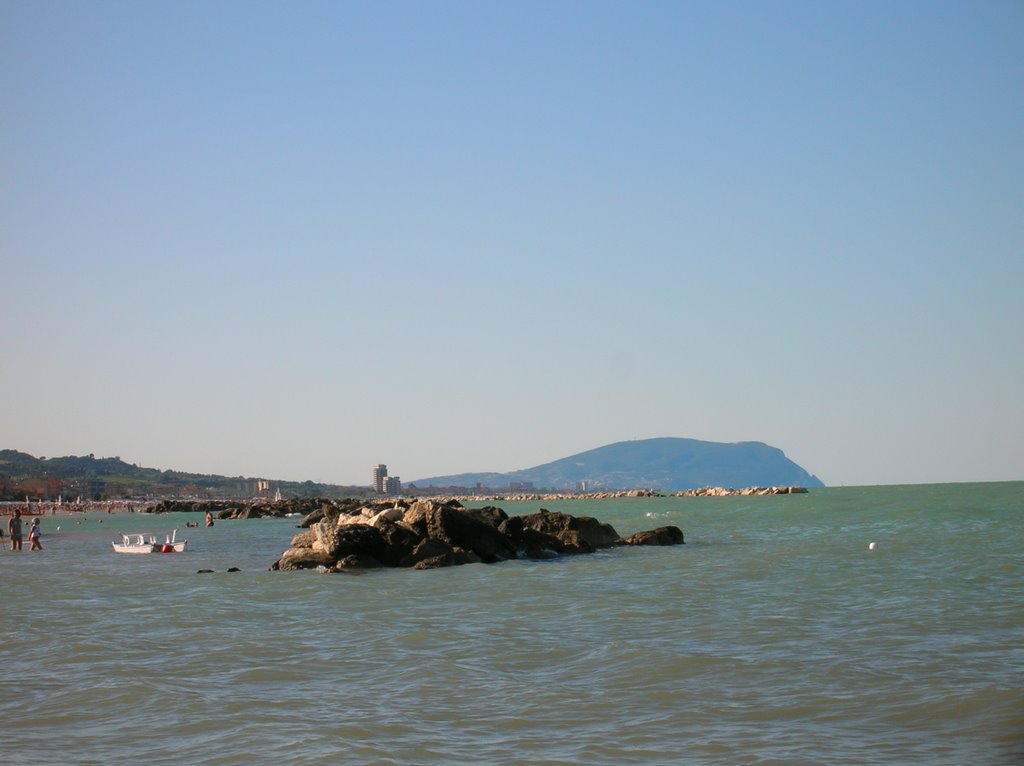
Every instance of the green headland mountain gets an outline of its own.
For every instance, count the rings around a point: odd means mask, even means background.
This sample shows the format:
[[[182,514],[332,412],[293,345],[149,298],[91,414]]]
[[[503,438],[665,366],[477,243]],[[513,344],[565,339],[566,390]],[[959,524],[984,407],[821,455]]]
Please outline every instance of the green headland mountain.
[[[781,450],[760,442],[723,443],[669,437],[618,442],[531,468],[505,473],[469,473],[420,479],[412,483],[418,488],[435,487],[492,487],[496,488],[604,491],[645,488],[660,491],[678,491],[708,486],[739,487],[796,485],[812,488],[825,486],[819,479],[786,457]]]

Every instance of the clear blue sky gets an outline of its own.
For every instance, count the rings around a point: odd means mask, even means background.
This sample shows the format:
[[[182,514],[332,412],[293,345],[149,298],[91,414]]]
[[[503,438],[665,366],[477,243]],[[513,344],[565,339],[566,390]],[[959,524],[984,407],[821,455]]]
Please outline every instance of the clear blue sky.
[[[1024,4],[1010,0],[947,2],[72,2],[0,0],[0,446],[47,456],[94,453],[154,467],[247,476],[369,484],[371,466],[382,461],[406,481],[443,473],[523,468],[612,442],[658,436],[770,443],[830,485],[1024,479]]]

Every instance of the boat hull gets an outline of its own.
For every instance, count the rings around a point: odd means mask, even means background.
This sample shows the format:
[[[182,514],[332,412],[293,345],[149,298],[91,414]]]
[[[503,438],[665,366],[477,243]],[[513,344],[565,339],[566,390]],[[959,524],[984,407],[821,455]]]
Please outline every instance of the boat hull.
[[[176,541],[174,532],[166,536],[165,540],[161,542],[156,540],[154,536],[136,535],[123,535],[120,543],[112,541],[112,546],[115,553],[128,554],[172,553],[180,553],[185,551],[187,547],[187,540]]]

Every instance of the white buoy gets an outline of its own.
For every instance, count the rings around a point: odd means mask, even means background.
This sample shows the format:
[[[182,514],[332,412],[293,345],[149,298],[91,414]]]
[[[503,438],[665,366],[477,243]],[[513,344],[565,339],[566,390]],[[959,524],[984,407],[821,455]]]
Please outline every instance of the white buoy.
[[[877,543],[875,542],[870,542],[868,546],[869,550],[873,551],[877,549]]]

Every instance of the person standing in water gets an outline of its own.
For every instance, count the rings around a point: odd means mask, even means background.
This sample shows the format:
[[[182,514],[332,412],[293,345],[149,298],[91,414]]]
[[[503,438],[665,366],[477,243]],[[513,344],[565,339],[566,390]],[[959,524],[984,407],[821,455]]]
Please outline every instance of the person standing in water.
[[[8,532],[10,536],[12,546],[11,550],[22,550],[22,531],[21,510],[16,508],[13,515],[8,522]]]
[[[43,550],[40,541],[40,521],[38,517],[34,517],[32,521],[28,535],[28,538],[30,542],[30,550]]]

